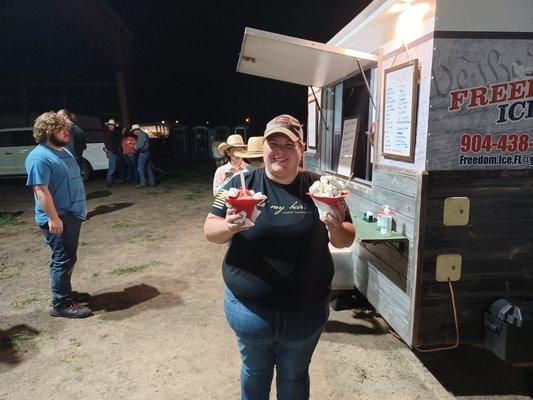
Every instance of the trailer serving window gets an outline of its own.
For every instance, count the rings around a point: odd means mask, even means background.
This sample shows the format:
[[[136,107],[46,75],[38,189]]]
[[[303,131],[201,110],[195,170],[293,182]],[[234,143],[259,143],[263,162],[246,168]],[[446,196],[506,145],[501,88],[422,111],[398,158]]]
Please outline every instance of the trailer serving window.
[[[308,145],[314,155],[320,158],[320,170],[336,172],[338,165],[338,155],[342,145],[342,131],[346,117],[351,117],[350,112],[359,112],[358,101],[365,101],[360,96],[364,96],[363,91],[355,90],[348,102],[348,107],[343,106],[343,98],[353,86],[348,81],[343,83],[343,78],[371,68],[376,65],[378,57],[373,54],[310,41],[246,27],[237,68],[239,72],[307,86],[312,91],[308,109],[310,116],[297,116],[304,122],[307,118],[308,124],[316,124],[319,129],[308,125],[307,134]],[[370,172],[364,162],[357,166],[356,176],[365,179],[370,179]],[[366,138],[357,143],[363,150],[361,157],[367,159]],[[368,126],[359,124],[363,135]],[[325,120],[329,130],[325,136],[324,122]],[[318,107],[322,107],[322,113],[314,112]],[[368,109],[363,118],[368,117]]]
[[[351,177],[371,181],[372,171],[371,155],[372,147],[367,132],[371,132],[374,113],[369,93],[363,75],[359,73],[335,85],[327,87],[322,91],[322,104],[323,120],[327,125],[321,124],[322,150],[322,169],[333,174],[338,173],[339,163],[343,130],[346,119],[357,119],[357,131],[354,145],[352,169]],[[374,81],[376,74],[376,67],[365,70],[365,75],[371,90],[376,86]]]

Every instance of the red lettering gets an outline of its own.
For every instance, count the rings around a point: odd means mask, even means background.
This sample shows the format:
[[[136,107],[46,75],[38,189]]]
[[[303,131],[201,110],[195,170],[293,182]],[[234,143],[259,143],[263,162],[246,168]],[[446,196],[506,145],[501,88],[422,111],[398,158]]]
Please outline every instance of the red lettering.
[[[490,102],[492,104],[502,102],[506,100],[506,92],[508,85],[508,83],[499,83],[497,84],[491,85],[491,90],[492,94]]]
[[[533,79],[530,79],[526,82],[528,82],[528,93],[526,97],[533,97]]]
[[[525,80],[521,80],[523,81],[514,81],[510,83],[510,93],[508,99],[510,101],[524,98],[526,93],[526,89],[525,91],[527,81]]]
[[[448,107],[448,111],[456,111],[460,109],[467,94],[468,94],[468,90],[458,90],[450,92],[451,99],[451,103],[449,109]]]
[[[479,106],[483,106],[487,105],[489,101],[486,97],[487,91],[488,91],[487,87],[476,87],[478,88],[473,88],[469,90],[470,94],[470,102],[467,108],[471,108]]]

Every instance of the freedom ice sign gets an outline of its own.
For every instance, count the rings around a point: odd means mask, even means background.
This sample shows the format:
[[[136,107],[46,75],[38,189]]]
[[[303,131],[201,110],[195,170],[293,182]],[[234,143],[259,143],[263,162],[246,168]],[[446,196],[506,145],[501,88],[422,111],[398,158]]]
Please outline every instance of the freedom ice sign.
[[[427,170],[526,169],[532,168],[533,144],[533,40],[521,39],[461,39],[435,38],[427,147]]]

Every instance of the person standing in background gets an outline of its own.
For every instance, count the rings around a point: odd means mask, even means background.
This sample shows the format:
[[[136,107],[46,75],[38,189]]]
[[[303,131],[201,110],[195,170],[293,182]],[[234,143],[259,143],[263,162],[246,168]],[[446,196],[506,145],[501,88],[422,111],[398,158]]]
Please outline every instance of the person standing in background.
[[[216,197],[224,183],[232,177],[236,173],[244,169],[248,166],[241,158],[236,156],[235,153],[238,149],[246,149],[246,144],[244,144],[242,137],[238,134],[233,134],[228,137],[227,142],[223,142],[217,147],[218,154],[227,156],[230,160],[229,162],[217,168],[214,175],[213,182],[213,196]]]
[[[112,118],[109,121],[105,123],[104,136],[104,150],[108,159],[108,168],[106,180],[106,183],[108,187],[113,185],[115,182],[115,176],[117,171],[117,167],[119,154],[120,140],[119,136],[120,134],[118,130],[116,130],[117,124]]]
[[[138,157],[137,161],[138,163],[138,170],[140,183],[135,188],[142,188],[147,186],[147,184],[151,186],[155,186],[155,179],[152,168],[150,162],[150,151],[149,138],[147,133],[141,130],[139,124],[134,124],[131,129],[136,137],[136,142],[135,147]]]
[[[85,135],[82,129],[74,123],[76,116],[70,111],[66,109],[62,109],[57,112],[57,114],[63,117],[67,120],[67,125],[69,133],[69,143],[65,146],[75,157],[78,165],[81,165],[82,155],[83,157],[83,151],[87,148]]]
[[[126,166],[125,183],[130,183],[134,181],[138,181],[138,177],[136,157],[136,151],[135,149],[136,139],[135,135],[127,130],[123,130],[123,136],[121,142],[121,146],[123,159]]]
[[[228,162],[228,161],[227,157],[223,154],[221,154],[217,151],[219,146],[222,142],[218,136],[217,137],[216,135],[211,144],[211,151],[213,159],[215,162],[217,168],[220,167]]]
[[[258,168],[264,168],[265,164],[263,158],[263,143],[264,139],[262,135],[248,138],[247,148],[240,148],[235,151],[235,156],[242,158],[248,165],[245,169],[247,171],[251,171]]]
[[[248,164],[245,168],[243,172],[247,173],[259,168],[264,168],[265,164],[263,158],[263,143],[264,139],[262,135],[259,137],[250,137],[248,140],[247,148],[239,148],[235,150],[234,155],[241,158],[244,162]],[[224,190],[228,190],[230,187],[231,178],[228,178],[223,184],[219,186],[219,192]]]

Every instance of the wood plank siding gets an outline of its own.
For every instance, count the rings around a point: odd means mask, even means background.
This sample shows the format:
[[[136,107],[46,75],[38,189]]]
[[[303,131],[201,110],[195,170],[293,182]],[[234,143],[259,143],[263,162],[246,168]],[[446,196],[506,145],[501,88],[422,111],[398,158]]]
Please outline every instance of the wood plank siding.
[[[370,302],[400,336],[410,345],[412,337],[412,327],[410,321],[412,312],[411,301],[417,256],[417,250],[414,246],[415,240],[415,217],[417,213],[417,203],[415,199],[419,182],[416,175],[399,173],[384,169],[375,168],[373,172],[373,180],[371,185],[367,186],[357,183],[348,184],[351,194],[347,198],[347,203],[352,214],[369,210],[374,211],[385,204],[391,206],[396,212],[395,224],[394,229],[406,236],[409,240],[404,250],[400,252],[391,244],[361,244],[356,241],[352,247],[352,251],[355,285],[359,291],[365,295]],[[306,155],[304,165],[306,170],[319,172],[319,159]]]
[[[312,172],[319,173],[320,173],[320,167],[319,158],[316,157],[314,153],[306,152],[304,154],[304,169]]]
[[[431,346],[452,343],[455,338],[450,292],[447,284],[435,281],[436,257],[444,253],[457,253],[462,255],[462,269],[460,281],[453,283],[460,327],[461,341],[477,343],[482,342],[483,312],[491,303],[499,298],[533,298],[533,171],[471,171],[449,172],[440,171],[428,173],[426,221],[424,228],[424,247],[421,251],[420,277],[415,314],[417,318],[414,334],[414,345]],[[452,196],[462,196],[470,198],[470,220],[466,226],[448,227],[442,223],[444,199]]]

